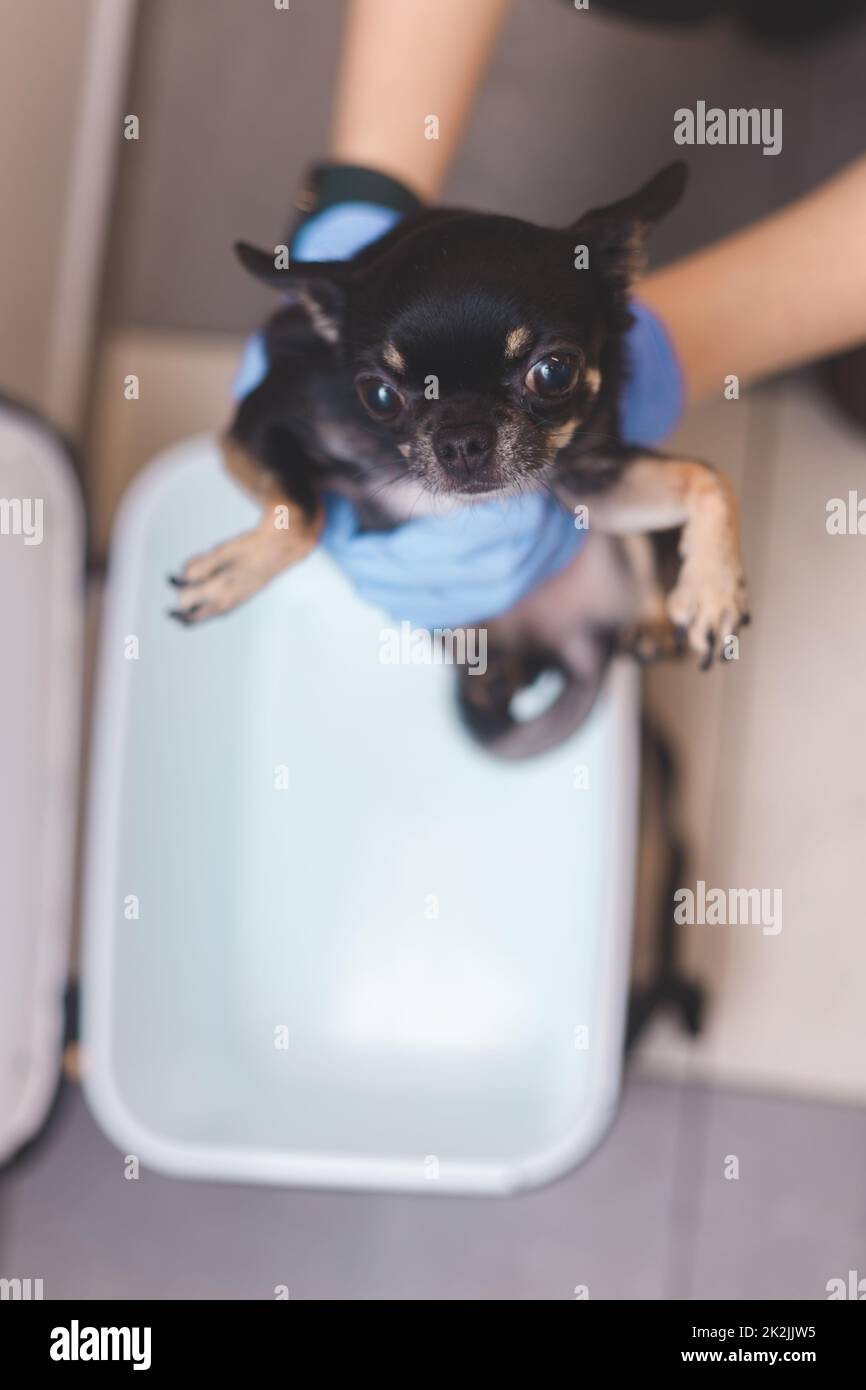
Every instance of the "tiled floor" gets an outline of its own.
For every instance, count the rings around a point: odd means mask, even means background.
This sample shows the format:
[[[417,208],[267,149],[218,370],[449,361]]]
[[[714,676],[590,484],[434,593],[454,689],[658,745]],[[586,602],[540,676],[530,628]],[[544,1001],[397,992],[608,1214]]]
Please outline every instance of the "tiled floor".
[[[693,1295],[705,1298],[821,1298],[831,1277],[846,1278],[851,1268],[866,1274],[866,1110],[721,1091],[704,1091],[707,1103],[699,1178],[695,1190],[694,1261],[691,1284]],[[730,1155],[739,1158],[739,1180],[725,1179],[725,1164]]]
[[[294,1299],[359,1300],[570,1300],[583,1285],[592,1299],[823,1298],[828,1279],[866,1268],[866,1110],[732,1093],[682,1084],[633,1081],[627,1088],[619,1120],[601,1150],[576,1174],[535,1194],[504,1200],[335,1195],[181,1182],[144,1172],[136,1182],[123,1178],[123,1159],[97,1131],[77,1090],[68,1091],[49,1134],[0,1184],[0,1275],[43,1278],[46,1298],[272,1299],[276,1285],[286,1285]],[[739,1161],[739,1178],[725,1177],[733,1158]]]

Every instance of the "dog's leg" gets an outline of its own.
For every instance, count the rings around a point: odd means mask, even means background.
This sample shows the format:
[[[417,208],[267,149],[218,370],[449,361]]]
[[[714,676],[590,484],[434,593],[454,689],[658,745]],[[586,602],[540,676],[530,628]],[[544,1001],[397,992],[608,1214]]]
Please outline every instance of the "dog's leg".
[[[631,533],[618,538],[634,589],[634,617],[619,631],[617,648],[643,662],[649,662],[678,655],[683,649],[683,643],[667,611],[664,588],[660,580],[654,544],[649,535]]]
[[[275,477],[232,437],[227,435],[222,442],[226,466],[237,482],[262,505],[263,515],[258,527],[188,561],[181,575],[170,580],[179,590],[179,605],[170,615],[185,625],[192,625],[214,616],[227,613],[255,594],[282,571],[303,559],[318,543],[324,524],[321,509],[311,518],[297,502],[290,498]]]
[[[735,633],[747,619],[747,591],[741,562],[738,509],[731,482],[705,463],[672,459],[642,451],[627,459],[618,480],[608,488],[587,497],[590,527],[616,536],[681,527],[679,550],[681,564],[678,578],[666,601],[667,613],[675,627],[685,630],[690,647],[701,656],[705,668],[718,655],[724,659],[726,638]]]
[[[535,757],[563,742],[581,725],[592,709],[614,650],[616,632],[634,616],[634,585],[620,555],[620,543],[598,533],[590,534],[581,552],[568,565],[487,627],[487,670],[458,670],[458,698],[461,717],[473,736],[493,755],[510,760]],[[520,698],[542,673],[551,673],[555,678],[533,692],[529,700]]]

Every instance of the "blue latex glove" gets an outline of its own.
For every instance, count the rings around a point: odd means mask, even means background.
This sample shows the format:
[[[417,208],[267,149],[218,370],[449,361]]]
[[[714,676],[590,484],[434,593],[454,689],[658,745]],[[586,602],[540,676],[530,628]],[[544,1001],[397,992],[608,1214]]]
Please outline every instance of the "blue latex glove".
[[[390,230],[400,220],[401,214],[390,208],[369,202],[352,201],[334,204],[314,215],[301,225],[294,237],[291,250],[293,259],[299,261],[346,260]]]
[[[444,628],[475,624],[508,611],[521,598],[567,565],[583,544],[587,531],[576,529],[574,517],[543,492],[465,504],[449,514],[415,519],[387,533],[360,532],[357,511],[348,499],[332,492],[326,496],[326,520],[322,543],[366,600],[386,610],[395,621],[408,621],[415,627]]]
[[[683,375],[673,344],[662,321],[649,307],[638,300],[633,300],[629,306],[635,320],[627,336],[628,378],[621,403],[620,426],[625,442],[648,446],[659,445],[677,426],[684,410],[685,392]]]
[[[336,493],[326,495],[326,523],[322,542],[366,600],[386,610],[392,618],[424,627],[451,627],[496,617],[568,564],[584,543],[587,531],[576,529],[573,516],[544,492],[463,505],[448,514],[412,520],[387,533],[361,533],[354,505]],[[675,427],[682,411],[684,392],[682,377],[672,344],[659,318],[638,301],[631,306],[636,320],[628,336],[629,376],[622,408],[623,438],[646,446],[659,442]],[[346,259],[387,231],[400,217],[391,209],[367,203],[341,203],[322,210],[301,227],[293,245],[294,260]],[[268,360],[261,334],[249,340],[233,387],[237,399],[256,388],[268,371]]]

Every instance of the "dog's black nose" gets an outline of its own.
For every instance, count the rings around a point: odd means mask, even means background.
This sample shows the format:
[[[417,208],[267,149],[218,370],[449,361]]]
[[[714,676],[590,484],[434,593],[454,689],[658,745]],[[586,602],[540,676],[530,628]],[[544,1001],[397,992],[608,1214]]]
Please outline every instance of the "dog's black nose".
[[[479,471],[490,462],[496,439],[496,429],[482,421],[454,426],[443,426],[435,431],[432,442],[437,459],[452,475],[467,476]]]

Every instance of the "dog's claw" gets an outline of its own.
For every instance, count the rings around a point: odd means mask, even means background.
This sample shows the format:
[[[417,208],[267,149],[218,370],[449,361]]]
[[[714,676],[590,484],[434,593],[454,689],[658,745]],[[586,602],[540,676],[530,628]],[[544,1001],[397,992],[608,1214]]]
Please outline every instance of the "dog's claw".
[[[168,610],[168,616],[178,621],[181,625],[188,626],[192,625],[198,612],[202,610],[203,604],[196,604],[186,610],[178,609],[172,610]]]
[[[689,564],[684,564],[677,584],[668,597],[668,612],[674,622],[687,628],[689,645],[697,658],[699,669],[707,672],[716,660],[725,660],[725,643],[739,630],[746,605],[745,581],[734,563],[713,565],[706,561],[698,564],[693,558]]]
[[[167,582],[177,588],[186,588],[190,581],[181,576],[171,574],[167,576]]]

